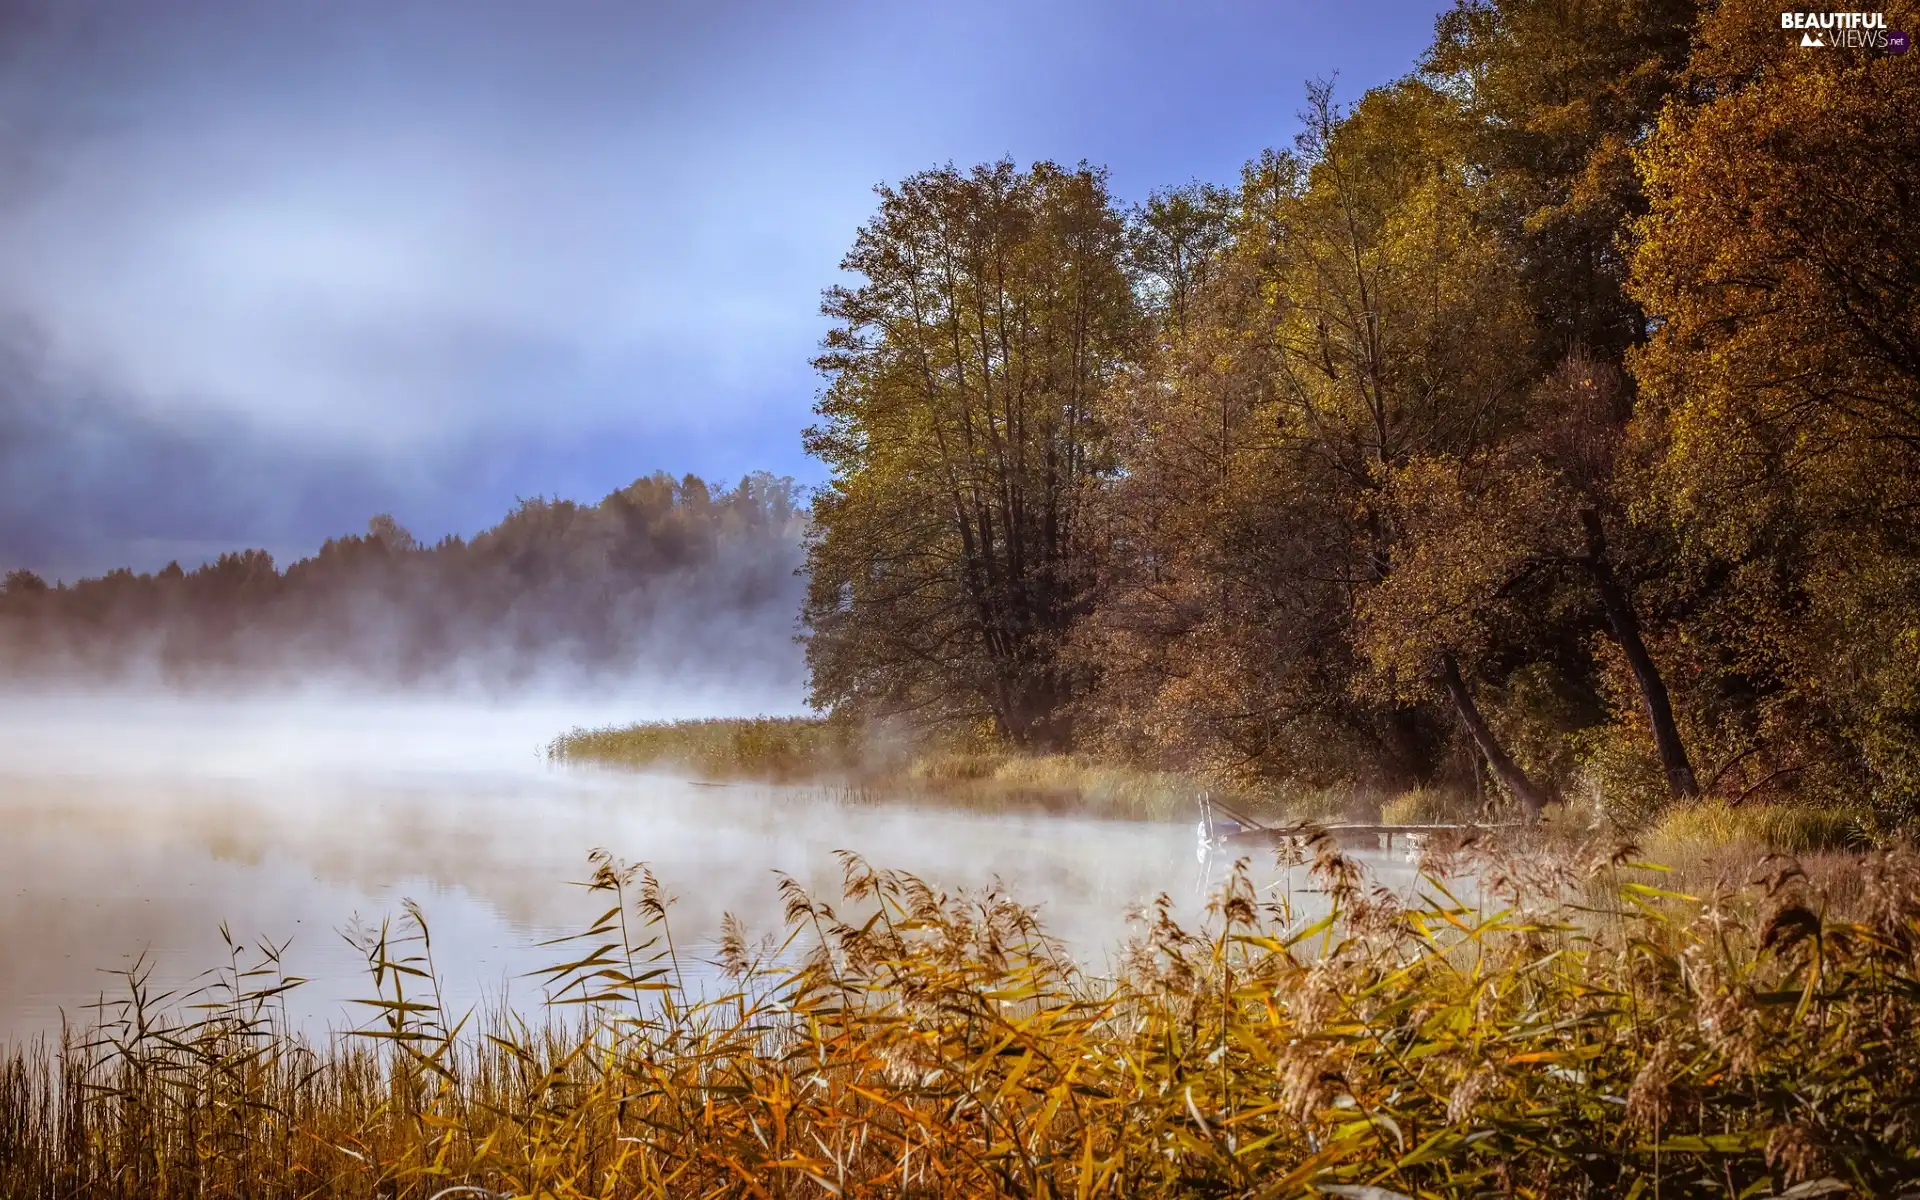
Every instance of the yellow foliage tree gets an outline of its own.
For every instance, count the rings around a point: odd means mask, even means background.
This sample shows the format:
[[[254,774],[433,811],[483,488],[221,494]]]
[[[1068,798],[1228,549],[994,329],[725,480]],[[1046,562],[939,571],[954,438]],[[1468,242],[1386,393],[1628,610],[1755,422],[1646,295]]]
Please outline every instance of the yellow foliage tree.
[[[1670,109],[1639,161],[1653,207],[1638,229],[1631,286],[1659,329],[1632,364],[1643,393],[1638,433],[1655,457],[1639,516],[1674,527],[1698,572],[1718,582],[1695,635],[1725,648],[1713,671],[1724,719],[1747,739],[1744,769],[1760,784],[1788,772],[1821,772],[1841,788],[1868,784],[1887,807],[1910,812],[1920,800],[1920,438],[1920,120],[1920,60],[1843,47],[1804,50],[1778,28],[1777,8],[1744,1],[1723,5],[1701,33],[1692,82],[1705,103]]]

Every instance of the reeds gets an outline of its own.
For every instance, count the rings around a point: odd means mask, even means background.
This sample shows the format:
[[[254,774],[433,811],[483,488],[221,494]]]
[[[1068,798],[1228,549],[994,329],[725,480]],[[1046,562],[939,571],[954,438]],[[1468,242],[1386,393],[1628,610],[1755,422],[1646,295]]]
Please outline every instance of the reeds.
[[[548,744],[549,759],[680,773],[708,781],[748,780],[791,785],[821,785],[849,801],[897,798],[977,810],[1059,812],[1124,819],[1188,819],[1208,784],[1195,776],[1135,768],[1082,755],[1014,753],[1001,748],[918,746],[866,738],[850,727],[824,718],[762,718],[661,721],[616,728],[570,731]]]
[[[660,721],[613,728],[575,729],[554,739],[548,746],[549,759],[596,762],[638,769],[673,770],[708,779],[755,779],[781,783],[841,780],[861,772],[868,757],[848,726],[822,719],[799,717],[759,717],[755,718]]]
[[[998,893],[958,897],[847,855],[843,895],[831,905],[787,881],[785,938],[755,947],[731,923],[718,957],[728,983],[712,996],[688,990],[658,882],[601,853],[586,883],[608,906],[544,974],[553,1006],[537,1025],[497,1012],[481,1028],[444,1009],[425,916],[410,905],[392,926],[357,934],[373,984],[367,1027],[317,1048],[288,1033],[279,1011],[289,988],[272,945],[241,951],[197,994],[168,1001],[136,967],[96,1031],[15,1051],[0,1070],[0,1192],[12,1196],[955,1196],[1571,1197],[1897,1195],[1920,1184],[1920,863],[1902,850],[1857,860],[1840,914],[1824,885],[1778,860],[1747,882],[1698,899],[1662,889],[1620,855],[1522,845],[1435,862],[1414,896],[1375,891],[1357,865],[1322,843],[1310,872],[1326,903],[1308,914],[1232,872],[1202,929],[1182,928],[1164,903],[1149,909],[1114,978],[1087,974],[1048,939],[1032,912]]]

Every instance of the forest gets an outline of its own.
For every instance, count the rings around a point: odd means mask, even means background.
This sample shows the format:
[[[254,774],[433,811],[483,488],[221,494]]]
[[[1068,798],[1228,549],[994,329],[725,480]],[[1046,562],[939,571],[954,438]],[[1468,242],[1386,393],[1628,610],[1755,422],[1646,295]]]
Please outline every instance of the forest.
[[[799,672],[791,642],[803,511],[792,480],[760,473],[729,487],[655,473],[590,504],[541,498],[523,501],[499,523],[469,539],[451,536],[426,546],[388,515],[375,516],[365,534],[328,539],[316,554],[280,569],[263,549],[229,553],[188,572],[175,563],[152,575],[124,570],[54,587],[30,571],[15,569],[0,588],[0,660],[10,674],[224,684],[242,676],[283,683],[323,675],[383,684],[501,684],[550,676],[618,682],[641,672],[693,671],[788,684]]]
[[[947,164],[883,187],[824,299],[823,387],[803,445],[830,477],[808,502],[792,481],[754,474],[732,489],[655,474],[592,505],[535,499],[475,538],[422,546],[388,517],[280,571],[263,551],[58,587],[16,570],[0,592],[0,646],[10,670],[156,671],[167,677],[323,663],[406,681],[475,672],[517,679],[554,660],[606,675],[669,662],[791,663],[796,608],[813,705],[847,727],[1183,772],[1263,795],[1507,797],[1530,814],[1576,799],[1635,824],[1685,800],[1852,808],[1888,830],[1920,814],[1920,227],[1920,81],[1912,58],[1875,47],[1804,48],[1755,0],[1489,0],[1448,9],[1410,74],[1349,100],[1328,80],[1308,86],[1293,144],[1255,153],[1234,183],[1186,182],[1125,205],[1096,164]]]
[[[1232,185],[1188,182],[1124,206],[1093,164],[941,166],[883,188],[823,304],[833,326],[817,364],[827,380],[806,445],[833,473],[812,506],[805,617],[813,702],[838,717],[1193,771],[1270,792],[1503,794],[1529,812],[1581,798],[1632,822],[1684,801],[1865,807],[1887,829],[1920,813],[1920,75],[1914,59],[1871,47],[1804,48],[1782,32],[1779,7],[1750,0],[1487,0],[1451,8],[1410,74],[1349,101],[1328,81],[1309,86],[1294,144],[1257,153]]]
[[[525,803],[526,779],[592,784],[576,808],[654,856],[677,852],[689,904],[647,863],[592,849],[573,893],[586,907],[557,931],[511,917],[547,957],[468,1007],[450,988],[472,946],[500,947],[456,905],[478,875],[435,874],[440,858],[485,861],[483,826],[514,810],[451,804],[445,827],[370,818],[381,804],[356,776],[353,853],[254,853],[222,796],[216,820],[157,792],[159,821],[207,827],[203,884],[260,877],[259,910],[311,863],[330,904],[363,874],[388,906],[417,879],[455,919],[431,928],[423,905],[338,931],[364,973],[349,1030],[300,1032],[290,939],[249,943],[222,924],[213,968],[175,987],[142,952],[105,973],[57,1039],[0,1043],[0,1197],[1920,1197],[1920,61],[1905,37],[1805,39],[1760,0],[1453,0],[1408,75],[1362,94],[1308,87],[1287,145],[1251,148],[1238,181],[1174,183],[1132,203],[1098,164],[938,165],[880,189],[825,294],[822,382],[804,444],[827,481],[808,493],[789,480],[646,477],[592,505],[524,502],[493,530],[424,547],[388,516],[282,570],[265,553],[53,586],[23,570],[0,588],[0,667],[11,673],[300,674],[320,663],[403,682],[483,671],[508,684],[570,662],[590,676],[685,665],[801,664],[815,715],[573,730],[548,751],[680,776],[648,785],[541,772],[501,789],[529,824],[505,827],[513,870],[562,838],[560,807]],[[816,782],[824,763],[857,775],[885,752],[883,850],[966,853],[995,881],[975,890],[836,851],[824,889],[781,867],[764,874],[773,929],[702,918],[701,892],[790,859],[869,794],[730,786]],[[191,871],[198,828],[112,856],[112,821],[89,815],[71,896],[21,889],[19,925],[77,952],[120,864],[162,859]],[[1105,858],[1152,867],[1125,941],[1103,963],[1012,895],[999,874],[1024,843],[1056,901],[1077,891],[1120,905]],[[1270,840],[1273,873],[1252,856],[1217,862],[1207,800],[1289,821]],[[1847,837],[1697,840],[1707,851],[1669,856],[1675,827],[1831,820]],[[999,811],[1003,795],[1108,790],[1064,819]],[[1322,827],[1326,798],[1424,829]],[[956,800],[1003,841],[975,843],[954,811],[915,813],[913,801]]]

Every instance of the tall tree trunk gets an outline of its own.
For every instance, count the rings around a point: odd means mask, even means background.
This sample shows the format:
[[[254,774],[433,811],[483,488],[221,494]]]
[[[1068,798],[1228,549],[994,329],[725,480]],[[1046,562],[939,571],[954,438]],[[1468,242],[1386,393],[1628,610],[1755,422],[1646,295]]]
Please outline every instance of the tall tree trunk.
[[[1597,509],[1587,508],[1581,513],[1588,548],[1584,564],[1597,589],[1606,620],[1633,673],[1645,707],[1671,795],[1677,798],[1698,796],[1699,788],[1676,722],[1664,681],[1644,642],[1631,596],[1611,567],[1603,523]]]
[[[1502,747],[1486,723],[1460,672],[1454,655],[1450,651],[1444,656],[1441,679],[1458,715],[1476,746],[1496,776],[1525,810],[1529,820],[1537,820],[1546,805],[1546,796]]]

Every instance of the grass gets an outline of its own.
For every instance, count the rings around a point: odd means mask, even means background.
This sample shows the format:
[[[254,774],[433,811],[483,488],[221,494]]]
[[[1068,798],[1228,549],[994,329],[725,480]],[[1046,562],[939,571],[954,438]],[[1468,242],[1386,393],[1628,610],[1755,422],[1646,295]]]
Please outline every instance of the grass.
[[[971,751],[915,758],[896,785],[917,794],[930,794],[982,807],[1020,807],[1054,811],[1076,811],[1134,819],[1190,819],[1207,784],[1194,776],[1132,768],[1079,755],[1026,755]]]
[[[1469,802],[1444,790],[1429,788],[1413,788],[1382,803],[1379,821],[1390,824],[1418,824],[1456,822],[1470,822],[1484,817]]]
[[[1735,806],[1709,800],[1676,807],[1663,814],[1644,836],[1643,843],[1654,854],[1672,862],[1727,851],[1751,855],[1758,853],[1800,855],[1865,849],[1871,842],[1868,825],[1860,813],[1787,804],[1759,804]]]
[[[755,779],[783,783],[851,779],[862,771],[865,754],[848,727],[820,719],[759,717],[748,719],[709,719],[642,723],[626,727],[574,730],[553,740],[548,747],[549,759],[594,762],[637,769],[671,770],[713,780]]]
[[[848,855],[843,895],[830,904],[786,882],[786,941],[756,950],[731,926],[718,958],[731,983],[712,997],[684,989],[665,896],[646,872],[597,855],[588,885],[605,897],[605,916],[559,946],[544,979],[554,1006],[538,1025],[498,1013],[480,1027],[443,1007],[426,917],[415,907],[360,940],[369,968],[368,1026],[318,1047],[286,1034],[281,1010],[289,988],[272,945],[234,953],[196,995],[155,997],[139,967],[97,1029],[0,1057],[0,1195],[133,1197],[874,1196],[1664,1197],[1894,1195],[1920,1184],[1919,861],[1903,850],[1862,857],[1846,874],[1846,914],[1824,882],[1788,867],[1711,897],[1680,896],[1601,850],[1518,844],[1433,869],[1415,903],[1370,890],[1355,864],[1321,842],[1311,872],[1329,907],[1303,914],[1233,874],[1199,930],[1153,910],[1112,978],[1083,973],[1047,937],[1032,913],[1000,895],[954,898]],[[1478,897],[1457,899],[1445,881],[1466,869],[1482,882]]]
[[[836,785],[855,797],[876,798],[904,795],[972,808],[1072,812],[1132,819],[1190,819],[1207,784],[1195,776],[1133,768],[1080,755],[1037,755],[982,748],[913,748],[866,741],[843,725],[820,718],[760,718],[645,723],[621,728],[572,731],[552,741],[548,751],[550,759],[682,773],[706,780]]]

